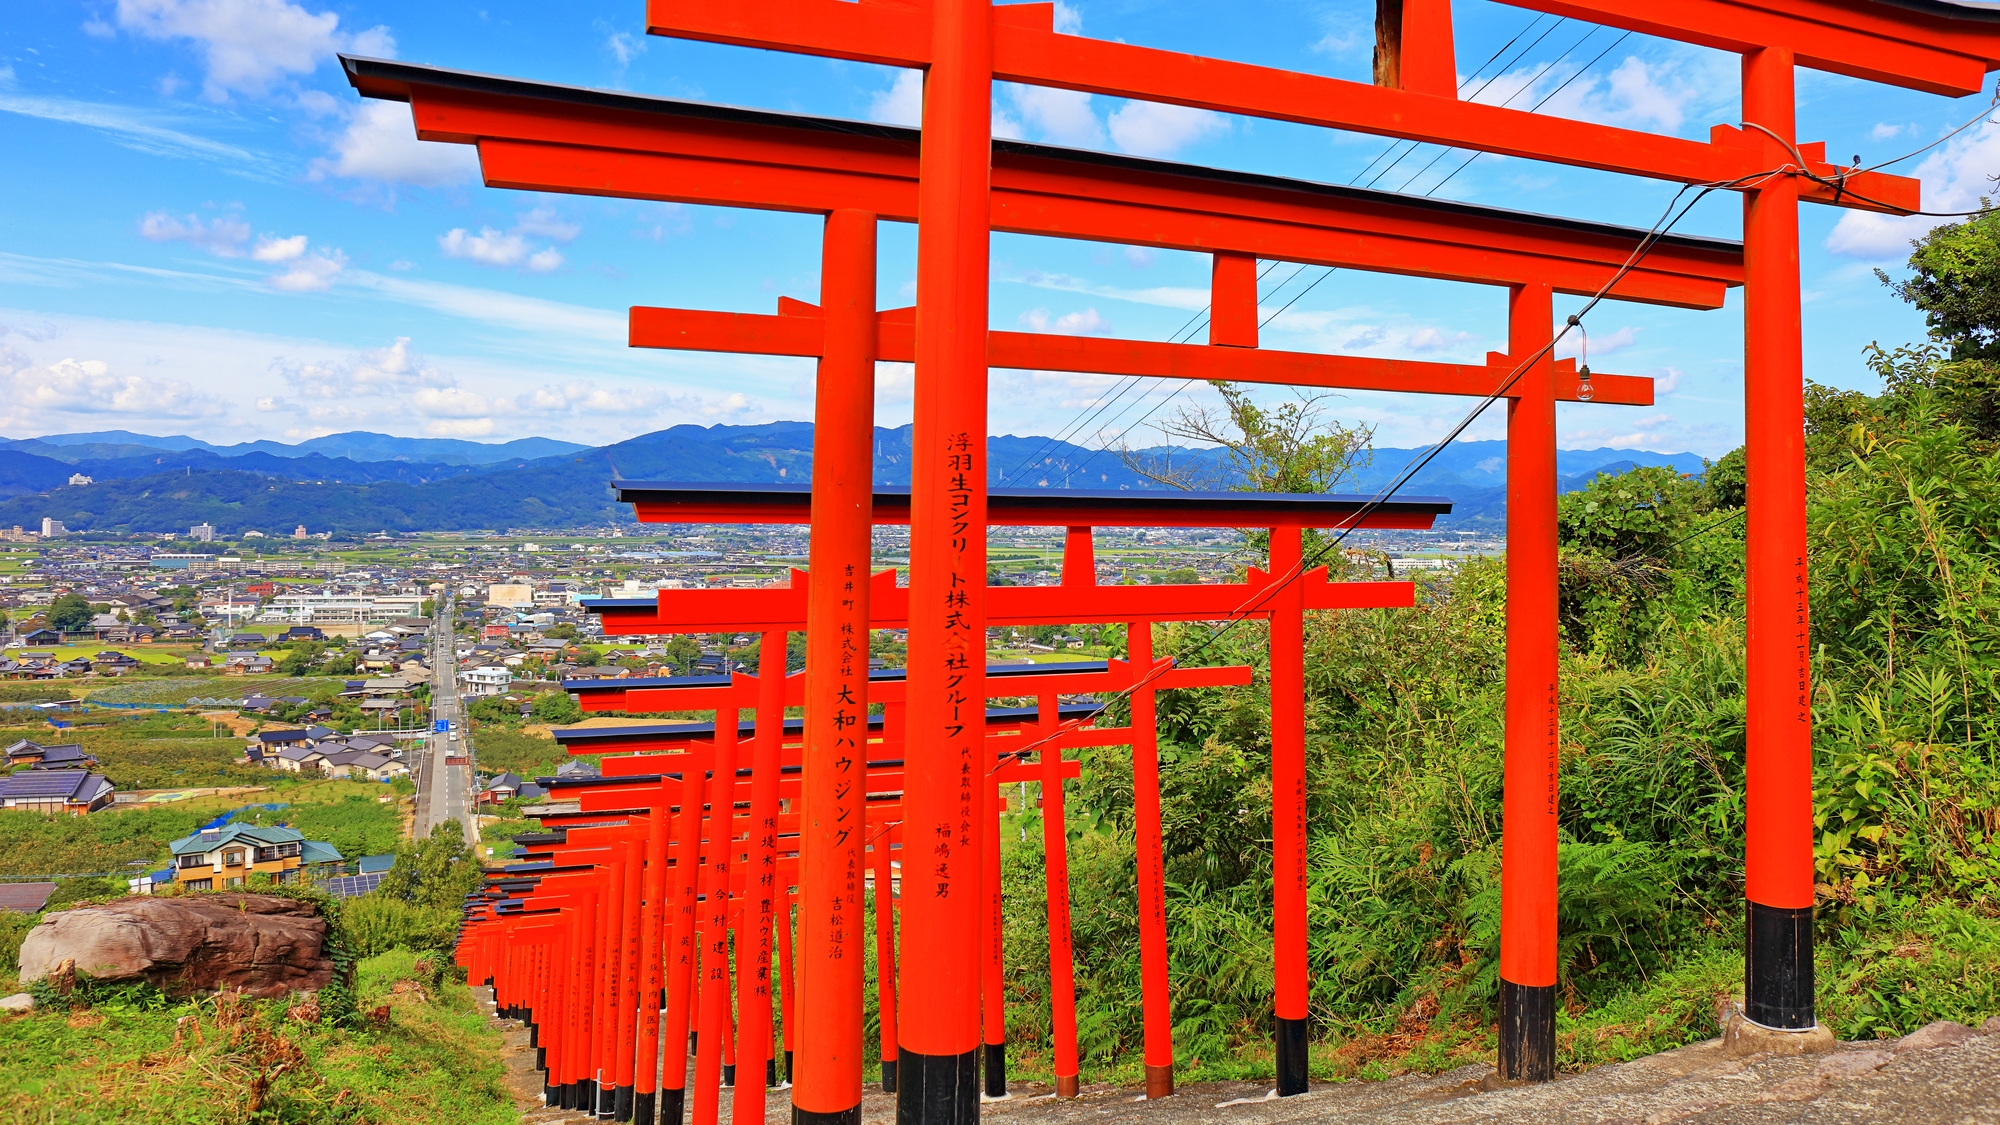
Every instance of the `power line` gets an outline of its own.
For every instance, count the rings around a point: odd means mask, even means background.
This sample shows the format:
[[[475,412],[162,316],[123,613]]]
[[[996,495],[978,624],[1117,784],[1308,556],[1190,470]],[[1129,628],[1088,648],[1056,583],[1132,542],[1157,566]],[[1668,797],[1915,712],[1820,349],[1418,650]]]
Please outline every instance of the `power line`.
[[[1541,43],[1551,33],[1567,21],[1567,17],[1560,17],[1509,61],[1503,64],[1496,73],[1469,96],[1465,96],[1464,89],[1477,79],[1479,73],[1535,26],[1544,16],[1538,13],[1535,18],[1467,78],[1458,89],[1463,100],[1473,101],[1523,56]],[[1356,184],[1381,160],[1406,142],[1411,147],[1403,155],[1413,152],[1422,142],[1411,140],[1395,140],[1349,181],[1350,185]],[[1398,156],[1397,163],[1404,157]],[[1370,187],[1376,181],[1370,180]]]
[[[1566,59],[1599,30],[1598,26],[1593,25],[1588,27],[1584,34],[1560,55],[1546,64],[1530,78],[1522,87],[1511,94],[1500,104],[1504,107],[1525,91],[1532,90],[1535,84],[1552,69]],[[1417,151],[1418,145],[1412,143],[1412,147],[1374,177],[1363,187],[1372,187],[1405,159]],[[1463,99],[1469,101],[1474,100],[1499,78],[1499,73],[1490,78],[1469,98]],[[1529,49],[1538,44],[1548,35],[1546,31]],[[1446,152],[1450,151],[1449,147],[1441,149],[1439,156]],[[1560,22],[1550,27],[1551,33]]]
[[[1726,188],[1751,188],[1790,169],[1779,168],[1726,181],[1681,186],[1625,261],[1546,344],[1518,363],[1495,389],[1479,401],[1451,431],[1404,467],[1391,482],[1362,505],[1335,537],[1239,607],[1205,641],[1171,657],[1161,668],[1170,668],[1207,650],[1292,582],[1297,581],[1329,553],[1340,546],[1358,525],[1389,500],[1514,386],[1528,369],[1550,353],[1606,296],[1701,200],[1713,191]],[[1042,746],[1079,725],[1073,721],[1019,749],[1021,755]],[[1155,670],[1131,686],[1110,694],[1110,699],[1126,698],[1161,675]],[[1696,195],[1683,206],[1680,202],[1689,190],[1699,187]]]

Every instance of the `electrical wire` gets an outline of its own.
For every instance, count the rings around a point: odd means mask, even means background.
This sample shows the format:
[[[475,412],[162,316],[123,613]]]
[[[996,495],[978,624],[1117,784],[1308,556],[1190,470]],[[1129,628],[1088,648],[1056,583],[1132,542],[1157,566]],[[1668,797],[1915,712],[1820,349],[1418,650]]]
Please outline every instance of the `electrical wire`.
[[[1779,168],[1727,180],[1680,187],[1625,261],[1547,343],[1522,360],[1441,439],[1408,463],[1396,476],[1349,517],[1339,533],[1244,602],[1204,641],[1171,657],[1130,686],[1110,694],[1109,699],[1127,698],[1160,677],[1166,670],[1209,649],[1292,582],[1297,581],[1340,545],[1369,514],[1381,507],[1512,388],[1527,371],[1556,348],[1633,268],[1706,196],[1716,190],[1749,187],[1790,171]],[[1077,728],[1082,720],[1074,720],[1013,753],[1017,758]],[[1695,197],[1682,206],[1681,199],[1691,190],[1696,190]]]
[[[1048,438],[1030,455],[1002,476],[1002,480],[1013,477],[1052,450],[1059,447],[1131,390],[1145,385],[1145,377],[1127,375],[1105,396],[1080,413],[1080,417],[1062,429],[1057,436]],[[1192,337],[1206,322],[1210,307],[1205,306],[1168,337],[1168,343],[1180,343]],[[1279,259],[1266,260],[1256,279],[1261,282],[1280,264]],[[1300,270],[1295,270],[1273,293],[1289,282]],[[1132,405],[1146,400],[1144,395]],[[1117,418],[1133,408],[1129,406]]]
[[[1564,89],[1588,72],[1607,55],[1625,41],[1631,33],[1627,32],[1622,34],[1588,63],[1547,94],[1526,112],[1536,113]],[[1424,194],[1428,196],[1440,190],[1485,153],[1476,151]],[[1402,190],[1406,191],[1431,165],[1427,165],[1415,176],[1411,177]],[[1439,158],[1451,150],[1447,149],[1439,154]]]
[[[1530,90],[1551,70],[1562,63],[1600,30],[1598,26],[1593,25],[1588,27],[1584,34],[1556,57],[1545,64],[1518,89],[1508,96],[1500,105],[1504,107],[1525,92]],[[1415,152],[1419,146],[1414,143],[1411,148],[1372,179],[1363,187],[1372,187],[1404,159]],[[1501,76],[1497,73],[1469,97],[1462,100],[1472,101]],[[1442,147],[1432,163],[1450,151],[1451,147]]]
[[[1897,157],[1864,167],[1858,167],[1849,171],[1848,175],[1870,172],[1904,161],[1928,151],[1950,140],[1987,117],[2000,103],[2000,82],[1996,82],[1994,97],[1984,109],[1961,125],[1926,145]]]
[[[1128,376],[1113,388],[1108,394],[1080,412],[1078,418],[1066,426],[1055,436],[1047,439],[1013,469],[1001,475],[1003,481],[1017,476],[1021,471],[1071,439],[1137,387],[1146,383],[1142,377]],[[1559,17],[1509,60],[1467,97],[1464,93],[1487,67],[1502,56],[1540,23],[1544,15],[1538,12],[1527,24],[1476,68],[1458,87],[1459,94],[1467,100],[1475,99],[1503,75],[1507,69],[1568,21],[1568,17]],[[1181,343],[1200,330],[1200,325],[1210,314],[1211,305],[1199,311],[1173,333],[1169,335],[1168,343]],[[1543,74],[1566,58],[1597,30],[1593,26],[1585,35],[1523,85],[1522,90],[1532,89],[1533,85]],[[1147,401],[1148,395],[1141,395],[1108,421],[1096,427],[1099,433],[1114,426],[1127,414]],[[1301,263],[1296,269],[1266,295],[1260,298],[1260,302],[1272,299],[1303,272],[1307,267]],[[1184,387],[1184,383],[1146,412],[1132,428],[1142,423],[1175,398]],[[1385,156],[1403,142],[1397,141],[1379,154],[1350,181],[1350,185],[1354,184]],[[1419,146],[1419,142],[1410,142],[1411,148],[1400,156],[1365,186],[1371,187]],[[1068,471],[1074,474],[1109,447],[1108,442],[1103,444],[1081,463]],[[1260,281],[1270,273],[1277,263],[1274,259],[1267,263],[1258,276]],[[1333,271],[1329,269],[1308,286],[1308,292]],[[1451,149],[1445,148],[1426,166],[1425,171]],[[1506,100],[1510,102],[1522,91],[1517,91]],[[1284,307],[1288,308],[1299,298],[1295,298]]]
[[[1543,19],[1545,14],[1537,12],[1527,25],[1477,68],[1459,87],[1459,93],[1463,96],[1464,88],[1472,83],[1484,69],[1508,50]],[[1423,142],[1398,139],[1379,153],[1348,182],[1353,186],[1380,161],[1406,142],[1414,148]],[[1521,51],[1522,56],[1546,38],[1549,33],[1566,21],[1568,17],[1558,17],[1557,21]],[[1517,55],[1515,59],[1503,64],[1492,80],[1488,80],[1487,86],[1521,56]],[[1473,98],[1485,89],[1484,84],[1478,91],[1474,91]]]

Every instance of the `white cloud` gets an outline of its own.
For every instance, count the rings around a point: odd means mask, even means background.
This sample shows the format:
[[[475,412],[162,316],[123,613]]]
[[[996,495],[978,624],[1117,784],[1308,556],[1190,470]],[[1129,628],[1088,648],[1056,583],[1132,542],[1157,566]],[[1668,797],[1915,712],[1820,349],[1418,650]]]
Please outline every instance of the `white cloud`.
[[[1922,206],[1931,211],[1963,211],[1978,208],[1981,198],[1994,192],[1988,177],[2000,171],[2000,127],[1990,119],[1976,129],[1963,134],[1931,153],[1913,172],[1922,183]],[[1825,248],[1832,253],[1870,261],[1893,261],[1908,256],[1911,241],[1949,220],[1922,216],[1894,216],[1850,210],[1844,213],[1825,241]]]
[[[1036,139],[1055,144],[1077,147],[1101,147],[1105,139],[1105,131],[1095,112],[1092,96],[1086,93],[1049,87],[1003,84],[1005,92],[1024,126],[1033,130]]]
[[[1211,298],[1208,288],[1182,287],[1155,287],[1135,290],[1097,284],[1070,275],[1046,273],[1030,269],[1017,276],[1002,276],[996,280],[1060,291],[1077,293],[1144,304],[1192,311],[1206,308]]]
[[[622,354],[626,348],[628,317],[624,310],[595,309],[495,290],[381,275],[358,270],[348,273],[349,282],[365,286],[394,301],[417,305],[442,313],[516,331],[544,336],[555,335],[615,346]]]
[[[459,418],[485,417],[491,413],[493,407],[484,396],[454,386],[441,388],[424,388],[417,390],[410,400],[415,407],[427,414],[440,417]]]
[[[315,160],[308,177],[317,180],[330,175],[422,187],[436,187],[464,182],[478,175],[478,158],[471,146],[417,140],[410,108],[406,103],[369,100],[359,104],[341,135],[333,143],[333,155]]]
[[[294,259],[294,263],[286,272],[270,277],[269,284],[274,288],[288,292],[317,292],[329,289],[346,264],[346,256],[340,250],[320,250],[310,256]]]
[[[429,422],[424,431],[431,436],[462,438],[474,438],[483,437],[493,433],[496,423],[490,418],[436,420]]]
[[[220,412],[219,403],[184,382],[114,374],[110,365],[102,360],[65,358],[45,366],[29,366],[26,357],[11,349],[0,347],[0,386],[7,388],[0,414],[11,425],[49,414],[122,415],[176,418],[208,417]]]
[[[456,381],[413,351],[410,337],[399,337],[386,347],[356,353],[346,358],[293,361],[280,356],[271,362],[270,371],[285,380],[296,394],[311,400],[350,401],[358,397],[404,393],[419,389],[436,390],[453,387]]]
[[[294,94],[294,103],[300,110],[313,117],[329,117],[340,113],[344,104],[327,92],[320,90],[303,90]]]
[[[438,239],[440,249],[447,257],[471,261],[502,268],[521,266],[531,272],[547,272],[560,267],[564,261],[563,255],[552,246],[533,251],[525,235],[538,234],[568,242],[580,233],[580,226],[562,220],[551,208],[541,207],[522,215],[512,231],[502,232],[492,227],[483,227],[478,235],[472,235],[462,228],[455,228]]]
[[[1082,19],[1080,11],[1072,5],[1059,0],[1055,0],[1054,9],[1053,30],[1059,34],[1081,35],[1082,31]]]
[[[871,100],[868,115],[870,120],[889,124],[913,127],[920,126],[922,111],[923,74],[915,69],[903,69],[898,71],[890,87],[875,94]]]
[[[641,37],[634,36],[624,31],[612,32],[607,38],[606,46],[616,60],[620,69],[629,65],[631,61],[646,50],[649,44]]]
[[[1646,371],[1645,375],[1654,380],[1654,390],[1656,398],[1674,394],[1678,389],[1684,373],[1679,369],[1669,366]]]
[[[564,219],[551,206],[543,205],[520,215],[514,229],[520,233],[544,237],[566,243],[575,239],[581,232],[581,225]]]
[[[300,234],[281,239],[270,235],[263,236],[250,255],[256,261],[272,263],[290,261],[301,257],[306,251],[308,240],[306,235]]]
[[[1423,326],[1409,333],[1405,340],[1405,347],[1414,352],[1425,354],[1442,351],[1469,342],[1474,338],[1467,332],[1448,333],[1431,326]]]
[[[1019,323],[1033,332],[1042,333],[1052,332],[1067,335],[1088,335],[1107,330],[1110,324],[1093,307],[1052,318],[1047,308],[1037,308],[1020,314]]]
[[[178,220],[162,210],[143,215],[138,226],[141,237],[154,242],[183,241],[221,257],[239,257],[251,236],[250,226],[239,218],[227,215],[204,221],[194,214]]]
[[[270,173],[270,162],[257,153],[182,131],[161,122],[178,121],[125,107],[57,98],[0,95],[0,111],[96,129],[107,133],[116,144],[151,155],[190,157],[210,161],[234,173],[263,178]]]
[[[34,408],[7,409],[8,376],[20,371],[25,386],[63,356],[104,362],[106,379],[141,371],[147,379],[123,400],[134,411],[152,401],[166,412],[123,414],[116,425],[149,432],[183,432],[224,443],[268,435],[293,440],[357,427],[418,435],[437,423],[477,436],[548,436],[599,444],[685,422],[765,420],[806,417],[801,403],[810,401],[811,361],[630,350],[622,337],[623,315],[518,298],[494,291],[430,285],[372,287],[376,276],[349,269],[339,279],[347,292],[407,307],[429,305],[509,331],[472,334],[480,351],[446,356],[424,354],[410,338],[380,341],[385,346],[356,348],[314,340],[195,326],[74,316],[0,307],[0,433],[19,435],[111,427]],[[451,417],[418,408],[417,394],[453,388],[478,393],[491,408],[483,416]],[[214,401],[191,403],[160,391],[194,386]],[[460,396],[431,394],[425,400],[463,413],[468,402]],[[238,278],[239,291],[270,292],[259,280]]]
[[[1548,99],[1537,112],[1637,129],[1650,128],[1669,133],[1677,131],[1685,120],[1687,108],[1699,95],[1695,86],[1679,82],[1670,88],[1663,80],[1671,76],[1675,68],[1671,63],[1652,67],[1636,56],[1627,56],[1605,79],[1590,75],[1572,82],[1578,72],[1573,65],[1544,71],[1540,66],[1526,67],[1498,77],[1474,95],[1472,101],[1526,110]]]
[[[1881,141],[1891,139],[1901,134],[1904,130],[1904,126],[1900,124],[1884,123],[1878,123],[1871,129],[1871,136],[1874,140]]]
[[[1119,150],[1136,155],[1152,157],[1168,157],[1188,146],[1230,130],[1229,118],[1211,111],[1166,104],[1133,100],[1128,101],[1109,116],[1108,129],[1112,142]]]
[[[1612,355],[1630,348],[1637,343],[1640,329],[1630,326],[1622,326],[1611,332],[1592,332],[1586,337],[1589,356],[1593,358]],[[1583,356],[1586,340],[1582,332],[1573,330],[1563,337],[1556,346],[1555,355],[1559,358],[1578,358]],[[1561,332],[1563,322],[1559,319],[1554,326],[1556,331]]]
[[[440,250],[448,257],[501,267],[512,267],[525,259],[529,252],[526,239],[517,234],[507,234],[490,227],[484,227],[479,235],[470,235],[462,228],[456,228],[438,238]]]
[[[344,47],[375,56],[394,54],[394,43],[386,28],[378,27],[350,36],[339,33],[339,16],[332,12],[315,13],[285,0],[118,0],[116,18],[119,28],[155,40],[192,40],[203,50],[207,67],[203,95],[218,102],[234,91],[258,96],[285,77],[310,73]]]

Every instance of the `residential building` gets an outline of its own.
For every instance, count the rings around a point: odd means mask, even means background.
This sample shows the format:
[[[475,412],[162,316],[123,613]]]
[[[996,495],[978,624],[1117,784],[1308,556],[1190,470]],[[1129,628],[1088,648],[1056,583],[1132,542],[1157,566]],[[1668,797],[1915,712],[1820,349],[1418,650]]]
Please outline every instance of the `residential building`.
[[[190,528],[188,535],[189,539],[200,542],[212,542],[215,538],[215,528],[205,521]]]
[[[4,752],[8,766],[37,766],[46,761],[74,760],[81,757],[87,757],[79,744],[61,744],[45,745],[24,739],[7,746]]]
[[[19,772],[0,780],[0,808],[37,812],[51,816],[62,814],[82,815],[110,805],[114,787],[108,779],[83,769],[31,769]]]
[[[250,874],[267,874],[280,883],[295,880],[300,869],[342,862],[339,852],[327,843],[306,840],[300,832],[283,826],[262,826],[231,823],[215,828],[205,829],[171,843],[175,883],[189,890],[210,890],[243,885]]]
[[[486,602],[490,605],[512,608],[531,608],[535,603],[535,592],[531,584],[490,584],[487,589]]]
[[[364,778],[375,781],[387,781],[399,776],[408,776],[409,770],[403,763],[383,754],[362,750],[349,749],[325,755],[320,761],[320,768],[329,777]]]
[[[11,911],[30,915],[40,913],[58,885],[53,882],[0,883],[0,911]]]
[[[301,524],[296,526],[292,536],[293,540],[304,540],[308,538],[308,533],[305,525]]]
[[[459,679],[464,685],[465,694],[475,696],[498,695],[507,690],[513,679],[512,671],[504,665],[487,664],[466,668],[460,672]]]
[[[45,517],[42,522],[41,537],[45,539],[60,537],[68,533],[62,521]]]
[[[273,660],[254,652],[230,652],[225,655],[222,662],[222,668],[225,674],[237,675],[267,673],[273,670],[274,664]]]
[[[301,774],[308,770],[319,770],[319,763],[326,755],[316,747],[302,742],[280,745],[273,753],[272,748],[258,744],[254,749],[261,750],[263,764],[268,767]]]

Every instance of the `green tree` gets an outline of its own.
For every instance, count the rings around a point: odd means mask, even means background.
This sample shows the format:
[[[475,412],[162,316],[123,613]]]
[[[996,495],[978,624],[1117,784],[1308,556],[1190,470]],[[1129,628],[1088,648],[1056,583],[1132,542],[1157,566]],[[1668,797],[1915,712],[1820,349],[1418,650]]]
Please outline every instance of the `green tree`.
[[[457,822],[444,822],[435,826],[427,838],[398,846],[393,866],[380,883],[376,893],[425,907],[458,909],[465,894],[477,888],[480,878],[478,866]]]
[[[89,626],[92,616],[91,604],[81,595],[71,593],[57,596],[50,605],[47,617],[50,627],[65,632],[79,631]]]
[[[1337,396],[1326,392],[1296,391],[1294,399],[1271,406],[1258,403],[1242,385],[1212,380],[1210,386],[1222,397],[1224,408],[1184,407],[1157,427],[1169,444],[1179,439],[1222,448],[1226,456],[1220,465],[1202,458],[1174,463],[1172,456],[1146,455],[1122,443],[1118,453],[1128,468],[1158,483],[1185,490],[1314,493],[1331,491],[1371,463],[1373,426],[1344,424],[1328,418],[1324,404]]]
[[[582,721],[583,713],[579,704],[565,692],[543,692],[535,698],[532,708],[533,717],[539,722],[552,725],[572,724]]]
[[[1913,276],[1898,283],[1879,270],[1875,271],[1883,284],[1924,313],[1930,337],[1948,346],[1950,359],[2000,359],[2000,212],[1988,212],[1968,221],[1938,226],[1914,243],[1908,264]]]

